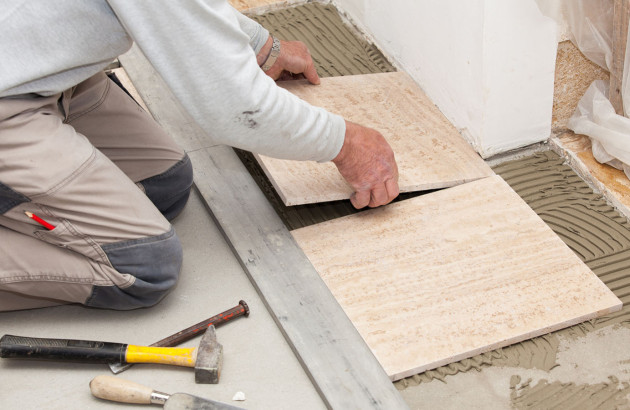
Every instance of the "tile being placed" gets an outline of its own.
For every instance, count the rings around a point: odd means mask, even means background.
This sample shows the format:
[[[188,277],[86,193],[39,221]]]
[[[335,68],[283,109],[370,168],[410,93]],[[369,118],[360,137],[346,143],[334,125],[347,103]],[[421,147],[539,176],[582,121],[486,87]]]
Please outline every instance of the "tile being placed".
[[[291,81],[279,83],[284,88],[313,105],[322,107],[351,121],[379,130],[388,141],[395,153],[400,175],[399,184],[402,192],[409,192],[448,187],[493,175],[492,171],[408,75],[403,72],[394,72],[351,76],[322,78],[319,86],[313,86],[304,81]],[[347,199],[352,194],[352,190],[331,162],[295,161],[281,160],[257,155],[259,163],[287,206]]]
[[[392,380],[396,380],[619,310],[622,303],[498,175],[357,214],[292,231],[294,237]]]

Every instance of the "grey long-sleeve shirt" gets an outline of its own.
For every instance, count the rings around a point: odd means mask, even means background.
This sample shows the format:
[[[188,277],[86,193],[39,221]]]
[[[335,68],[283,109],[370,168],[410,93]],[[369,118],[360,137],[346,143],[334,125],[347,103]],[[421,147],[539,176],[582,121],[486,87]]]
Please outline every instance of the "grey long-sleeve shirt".
[[[237,12],[224,0],[189,0],[183,1],[161,0],[0,0],[0,98],[28,93],[51,95],[77,84],[101,70],[117,56],[127,51],[134,40],[186,109],[214,141],[279,158],[326,161],[336,157],[343,143],[346,125],[341,117],[310,105],[280,88],[259,69],[255,57],[267,38],[268,32],[258,24]]]

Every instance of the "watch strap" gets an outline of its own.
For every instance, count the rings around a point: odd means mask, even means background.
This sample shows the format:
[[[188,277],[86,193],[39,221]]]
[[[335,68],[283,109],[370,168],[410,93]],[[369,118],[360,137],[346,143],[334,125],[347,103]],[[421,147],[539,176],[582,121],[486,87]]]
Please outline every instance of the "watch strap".
[[[274,65],[280,53],[280,40],[274,37],[272,37],[273,41],[271,51],[265,62],[264,62],[262,66],[262,70],[266,72],[267,71]]]

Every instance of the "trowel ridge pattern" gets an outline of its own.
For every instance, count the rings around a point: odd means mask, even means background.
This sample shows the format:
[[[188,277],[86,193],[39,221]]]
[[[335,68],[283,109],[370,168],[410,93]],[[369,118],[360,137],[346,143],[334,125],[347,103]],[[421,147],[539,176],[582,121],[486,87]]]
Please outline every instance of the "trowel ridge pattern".
[[[542,379],[532,386],[531,379],[521,383],[520,377],[514,376],[510,384],[512,405],[516,409],[554,409],[558,408],[585,409],[598,409],[613,410],[627,407],[627,396],[630,391],[629,383],[621,383],[614,377],[610,377],[610,381],[606,383],[588,384],[563,383],[556,381],[551,383]]]
[[[372,44],[356,36],[350,28],[343,23],[336,8],[332,4],[325,5],[317,3],[308,3],[298,6],[269,12],[262,15],[249,16],[261,24],[277,37],[284,40],[299,40],[304,42],[308,47],[320,76],[325,77],[377,73],[397,71],[382,53]]]

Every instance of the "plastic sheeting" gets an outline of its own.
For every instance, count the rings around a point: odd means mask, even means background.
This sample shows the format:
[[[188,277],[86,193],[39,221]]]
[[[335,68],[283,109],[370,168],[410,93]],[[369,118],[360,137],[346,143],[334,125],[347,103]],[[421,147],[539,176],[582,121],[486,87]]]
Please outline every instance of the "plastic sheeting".
[[[571,35],[571,40],[580,50],[586,57],[604,69],[610,71],[612,64],[612,42],[613,20],[613,0],[569,0],[564,2],[564,12]]]
[[[630,151],[630,119],[617,114],[608,98],[608,84],[600,79],[592,83],[578,104],[575,112],[569,120],[568,125],[575,133],[587,135],[591,138],[593,155],[598,162],[607,164],[623,171],[629,179],[630,176]]]
[[[601,80],[594,81],[580,101],[573,115],[568,122],[568,127],[576,133],[589,136],[591,140],[593,155],[598,162],[610,165],[623,171],[630,179],[630,120],[628,116],[630,109],[630,81],[628,81],[630,61],[630,39],[627,44],[621,90],[625,116],[617,115],[608,97],[608,84]],[[612,62],[613,0],[574,0],[563,3],[565,14],[572,36],[572,40],[585,56],[610,72]]]

